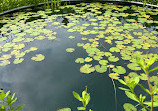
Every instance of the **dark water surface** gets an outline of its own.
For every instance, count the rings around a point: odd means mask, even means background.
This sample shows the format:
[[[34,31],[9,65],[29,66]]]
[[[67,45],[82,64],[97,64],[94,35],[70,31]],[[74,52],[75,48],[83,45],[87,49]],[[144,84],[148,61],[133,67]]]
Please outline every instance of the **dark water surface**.
[[[67,32],[67,29],[63,28],[57,29],[49,24],[44,28],[57,32],[57,39],[52,41],[44,40],[40,41],[36,40],[34,42],[26,43],[25,48],[33,47],[37,47],[38,49],[37,51],[29,53],[25,55],[25,59],[21,64],[15,65],[12,63],[4,67],[0,67],[0,87],[6,91],[11,90],[11,92],[15,92],[18,99],[18,104],[14,105],[16,106],[19,104],[25,104],[23,111],[55,111],[61,108],[68,107],[72,108],[72,111],[77,111],[77,107],[83,105],[73,97],[72,91],[76,91],[80,94],[85,89],[85,85],[89,86],[88,87],[88,91],[91,95],[91,100],[88,106],[90,108],[94,111],[123,111],[123,107],[122,107],[125,102],[131,102],[131,100],[127,98],[123,91],[119,90],[118,87],[122,85],[115,81],[117,90],[117,106],[116,108],[115,94],[112,80],[108,76],[109,72],[101,74],[96,72],[89,74],[84,74],[80,73],[81,64],[76,64],[75,62],[76,58],[83,57],[83,58],[87,57],[87,52],[75,44],[84,42],[80,38],[85,37],[78,33],[80,32],[72,32],[74,33]],[[30,58],[38,53],[45,55],[45,59],[43,61],[39,62],[32,61]],[[121,60],[114,65],[119,65],[124,66],[127,70],[127,75],[131,70],[127,69],[125,61]],[[87,23],[92,23],[87,19],[79,19],[80,24]],[[65,52],[66,48],[72,48],[76,50],[72,53]],[[105,49],[101,46],[98,46],[103,49],[108,51],[111,46],[105,43],[104,46],[107,48]],[[151,49],[148,51],[158,54],[157,48],[149,48]],[[148,31],[156,30],[152,26],[147,28]],[[56,21],[61,22],[63,21],[63,17],[59,17]],[[69,39],[68,36],[75,36],[75,39]],[[88,35],[88,38],[94,37],[97,35]],[[119,53],[115,53],[115,56],[121,57]],[[123,25],[125,21],[120,19],[121,21]],[[135,31],[142,31],[142,29],[138,29]],[[89,29],[93,29],[90,26]]]

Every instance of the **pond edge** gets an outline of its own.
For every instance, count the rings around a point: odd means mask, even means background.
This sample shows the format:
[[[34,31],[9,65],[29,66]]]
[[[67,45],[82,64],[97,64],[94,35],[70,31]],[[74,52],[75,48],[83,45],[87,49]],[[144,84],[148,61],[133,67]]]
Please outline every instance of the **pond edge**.
[[[11,13],[16,12],[16,11],[28,8],[35,7],[35,4],[31,5],[29,5],[20,7],[5,11],[1,13],[0,12],[0,16]],[[137,5],[144,5],[144,3],[142,2],[126,1],[118,0],[99,0],[95,2],[116,2],[125,3],[129,3]],[[62,0],[61,3],[66,2],[70,2],[68,1],[77,3],[80,2],[88,2],[88,1],[80,0],[76,1],[72,0]],[[145,4],[145,6],[154,7],[154,8],[158,8],[158,6],[156,5],[149,4]],[[39,3],[38,6],[44,5],[44,3]],[[51,3],[51,1],[50,1],[46,3]],[[94,1],[89,1],[91,2],[92,2]]]

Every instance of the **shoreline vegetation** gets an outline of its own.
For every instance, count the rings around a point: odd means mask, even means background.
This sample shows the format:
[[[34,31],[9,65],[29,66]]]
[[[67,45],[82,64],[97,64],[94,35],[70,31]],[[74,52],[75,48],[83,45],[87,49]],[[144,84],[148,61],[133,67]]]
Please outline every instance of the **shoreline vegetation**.
[[[59,2],[56,0],[0,0],[0,13],[5,11],[9,10],[23,6],[32,5],[34,4],[36,7],[39,3],[43,3],[48,4],[49,1],[51,1],[51,3],[56,1]],[[129,1],[142,2],[146,4],[146,3],[156,5],[158,5],[157,1],[155,0],[122,0],[125,1]],[[91,0],[93,1],[95,0]]]

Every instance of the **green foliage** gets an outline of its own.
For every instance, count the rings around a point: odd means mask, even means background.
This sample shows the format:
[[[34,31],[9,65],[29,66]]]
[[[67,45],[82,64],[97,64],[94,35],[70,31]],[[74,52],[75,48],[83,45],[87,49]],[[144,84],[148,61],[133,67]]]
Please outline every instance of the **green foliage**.
[[[7,93],[3,93],[5,92],[2,90],[0,90],[0,100],[1,102],[0,107],[0,111],[19,111],[23,109],[24,105],[25,104],[23,104],[16,108],[13,107],[13,104],[17,101],[17,97],[15,97],[15,93],[14,92],[12,96],[9,90]]]
[[[77,107],[78,110],[81,110],[86,111],[86,108],[88,104],[90,101],[90,93],[87,92],[87,85],[86,88],[82,93],[82,97],[80,97],[80,95],[74,91],[73,92],[74,97],[77,99],[82,102],[83,106],[81,107]],[[88,111],[93,111],[91,109]]]
[[[144,70],[145,74],[141,74],[141,76],[140,76],[136,74],[133,77],[130,73],[130,76],[124,77],[125,79],[124,81],[120,79],[118,81],[128,87],[128,89],[126,88],[119,87],[119,89],[124,90],[127,97],[139,103],[143,108],[143,110],[141,111],[147,111],[145,110],[152,111],[154,107],[158,107],[158,101],[153,98],[156,97],[158,93],[158,85],[156,84],[152,84],[150,78],[152,78],[155,76],[150,75],[151,72],[157,70],[158,68],[158,67],[156,67],[152,69],[150,69],[150,66],[156,62],[157,58],[158,58],[156,54],[151,54],[147,53],[145,57],[141,58],[141,56],[136,56],[136,63],[140,68]],[[151,100],[146,100],[146,96],[143,96],[141,93],[139,96],[134,92],[134,88],[138,85],[144,91],[149,95]],[[125,111],[137,111],[137,109],[132,105],[128,103],[125,103],[124,106]],[[140,83],[140,79],[147,81],[148,87],[149,88],[146,88],[141,84]],[[145,102],[148,101],[150,102]]]

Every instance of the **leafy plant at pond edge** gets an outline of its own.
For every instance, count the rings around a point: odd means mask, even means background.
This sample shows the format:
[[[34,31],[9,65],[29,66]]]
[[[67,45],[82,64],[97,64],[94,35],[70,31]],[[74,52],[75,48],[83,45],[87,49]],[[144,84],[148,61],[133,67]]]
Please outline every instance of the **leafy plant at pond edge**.
[[[143,111],[153,111],[154,107],[158,107],[158,103],[157,100],[154,100],[154,96],[155,98],[158,94],[158,80],[156,83],[152,84],[150,79],[151,74],[150,73],[158,69],[158,66],[154,68],[149,70],[149,67],[157,60],[157,56],[156,54],[151,56],[151,54],[147,53],[146,57],[145,58],[141,58],[138,56],[136,56],[136,62],[144,71],[147,78],[148,88],[146,88],[141,84],[140,83],[140,77],[138,76],[132,77],[127,80],[126,78],[124,81],[122,79],[118,79],[118,81],[128,87],[128,89],[126,88],[119,87],[120,89],[125,91],[125,93],[127,96],[129,98],[137,102],[143,107]],[[134,90],[134,89],[137,85],[141,87],[140,88],[144,91],[149,95],[151,100],[149,101],[145,101],[146,97],[141,94],[138,97],[137,95]],[[132,104],[126,103],[124,105],[124,109],[127,111],[137,111],[137,110]]]
[[[24,105],[24,104],[21,105],[15,109],[13,106],[13,104],[17,101],[17,97],[15,97],[15,93],[14,92],[12,96],[9,90],[7,93],[6,92],[5,94],[3,90],[0,90],[0,101],[1,99],[0,103],[1,101],[0,106],[0,111],[19,111],[23,109]]]

